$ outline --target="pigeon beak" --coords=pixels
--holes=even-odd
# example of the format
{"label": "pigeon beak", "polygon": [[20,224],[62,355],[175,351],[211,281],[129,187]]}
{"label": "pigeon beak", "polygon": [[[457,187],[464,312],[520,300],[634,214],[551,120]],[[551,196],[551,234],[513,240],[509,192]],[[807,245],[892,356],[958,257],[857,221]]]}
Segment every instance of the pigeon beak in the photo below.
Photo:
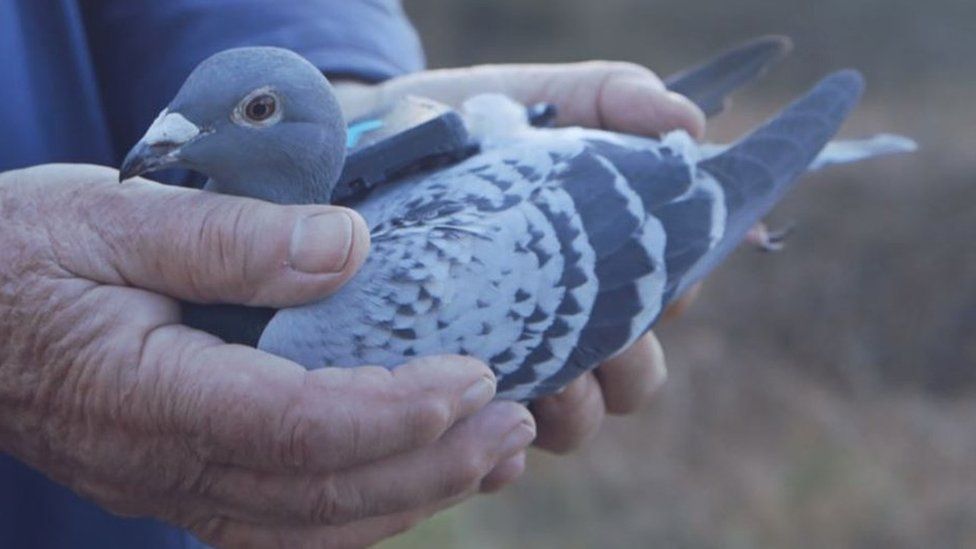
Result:
{"label": "pigeon beak", "polygon": [[139,142],[133,147],[124,160],[119,173],[120,182],[143,174],[175,165],[181,161],[180,154],[183,147],[203,135],[199,127],[192,123],[179,113],[171,112],[164,110],[153,123]]}

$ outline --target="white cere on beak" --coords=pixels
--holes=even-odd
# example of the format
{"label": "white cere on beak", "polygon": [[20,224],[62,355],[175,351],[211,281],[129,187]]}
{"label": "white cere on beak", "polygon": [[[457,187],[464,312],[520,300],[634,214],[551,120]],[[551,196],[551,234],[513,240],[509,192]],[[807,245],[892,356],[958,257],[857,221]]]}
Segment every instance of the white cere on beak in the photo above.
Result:
{"label": "white cere on beak", "polygon": [[191,122],[179,113],[174,112],[170,113],[165,108],[152,124],[142,139],[145,144],[151,146],[161,144],[184,144],[201,134],[201,129]]}

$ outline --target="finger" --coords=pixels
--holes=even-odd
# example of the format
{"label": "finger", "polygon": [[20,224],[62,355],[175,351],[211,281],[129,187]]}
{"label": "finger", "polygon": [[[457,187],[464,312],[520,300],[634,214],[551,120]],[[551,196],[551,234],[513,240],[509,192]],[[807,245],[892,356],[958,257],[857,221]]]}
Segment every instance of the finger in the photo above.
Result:
{"label": "finger", "polygon": [[218,547],[263,547],[333,549],[355,549],[371,546],[383,540],[407,531],[434,512],[415,511],[384,517],[376,517],[341,526],[295,527],[269,527],[265,525],[232,520],[223,517],[199,523],[190,528],[204,543]]}
{"label": "finger", "polygon": [[261,523],[234,520],[224,517],[197,522],[190,529],[202,540],[216,546],[236,547],[240,546],[271,547],[356,548],[369,546],[409,530],[424,520],[467,499],[471,492],[433,505],[406,512],[379,517],[373,517],[339,526],[274,527]]}
{"label": "finger", "polygon": [[[391,372],[379,367],[348,369],[329,368],[308,372],[292,362],[246,347],[223,344],[215,338],[178,325],[156,329],[147,336],[140,354],[142,360],[131,381],[131,405],[145,408],[162,423],[162,430],[190,444],[204,461],[242,465],[266,470],[334,470],[430,444],[461,418],[469,416],[487,404],[495,394],[494,376],[485,364],[463,357],[433,357],[414,361]],[[145,415],[148,411],[142,409],[131,412]]]}
{"label": "finger", "polygon": [[703,138],[705,130],[705,114],[688,99],[680,94],[660,90],[648,83],[646,79],[612,78],[606,82],[598,99],[597,107],[602,122],[601,127],[627,133],[649,135],[662,134],[674,130],[683,129],[696,138]]}
{"label": "finger", "polygon": [[[117,172],[106,168],[72,166],[75,176],[84,182],[70,186],[71,192],[62,191],[63,211],[78,218],[75,224],[59,219],[48,228],[59,265],[72,274],[106,284],[136,286],[186,300],[280,307],[299,304],[328,295],[354,274],[366,256],[369,245],[369,232],[363,219],[351,210],[329,206],[281,206],[255,200],[164,186],[141,179],[117,184]],[[63,165],[38,168],[35,178],[47,179],[44,173],[67,169]]]}
{"label": "finger", "polygon": [[682,128],[697,137],[704,134],[705,117],[701,110],[684,97],[666,91],[660,79],[646,68],[632,63],[595,61],[590,62],[556,65],[501,65],[432,71],[389,81],[378,88],[378,101],[387,102],[412,93],[419,93],[458,107],[469,97],[482,93],[503,93],[522,103],[550,102],[559,110],[558,123],[562,125],[582,125],[638,134],[653,135]]}
{"label": "finger", "polygon": [[390,457],[381,461],[322,476],[257,474],[237,468],[222,471],[215,482],[208,482],[207,495],[223,506],[224,514],[240,520],[274,520],[282,524],[343,524],[369,517],[386,515],[428,506],[475,491],[498,464],[525,450],[535,437],[535,423],[527,409],[513,402],[497,402],[486,407],[484,411],[461,422],[436,443],[412,452]]}
{"label": "finger", "polygon": [[537,400],[532,404],[531,408],[538,425],[538,435],[535,445],[553,453],[564,454],[575,450],[596,434],[605,417],[605,406],[599,385],[592,373],[586,373],[565,388],[561,393]]}
{"label": "finger", "polygon": [[519,102],[527,104],[543,101],[555,104],[560,111],[559,123],[598,126],[601,121],[597,107],[601,89],[608,81],[619,78],[634,78],[645,79],[660,91],[665,85],[649,70],[636,64],[600,61],[566,64],[516,64],[492,65],[428,71],[391,80],[379,86],[377,96],[379,102],[388,102],[418,92],[458,108],[471,96],[486,93],[498,93],[506,95]]}
{"label": "finger", "polygon": [[601,388],[607,412],[614,415],[623,415],[633,413],[648,402],[651,396],[666,380],[667,373],[663,350],[655,335],[649,332],[621,354],[609,360],[594,371]]}
{"label": "finger", "polygon": [[676,300],[669,304],[662,316],[662,321],[670,321],[682,316],[696,300],[701,292],[702,287],[702,283],[697,283],[690,288]]}
{"label": "finger", "polygon": [[483,493],[495,493],[513,482],[524,473],[526,466],[526,452],[521,452],[502,462],[490,473],[483,479],[478,490]]}

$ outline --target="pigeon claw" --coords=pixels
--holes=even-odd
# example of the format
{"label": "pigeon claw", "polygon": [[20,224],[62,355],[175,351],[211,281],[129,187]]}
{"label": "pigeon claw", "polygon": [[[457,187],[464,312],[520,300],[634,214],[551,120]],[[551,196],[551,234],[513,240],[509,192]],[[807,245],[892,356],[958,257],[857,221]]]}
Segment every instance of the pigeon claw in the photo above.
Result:
{"label": "pigeon claw", "polygon": [[752,227],[746,236],[746,242],[763,252],[772,253],[779,252],[785,249],[785,242],[793,232],[795,228],[795,223],[790,223],[777,230],[770,230],[765,223],[760,222]]}

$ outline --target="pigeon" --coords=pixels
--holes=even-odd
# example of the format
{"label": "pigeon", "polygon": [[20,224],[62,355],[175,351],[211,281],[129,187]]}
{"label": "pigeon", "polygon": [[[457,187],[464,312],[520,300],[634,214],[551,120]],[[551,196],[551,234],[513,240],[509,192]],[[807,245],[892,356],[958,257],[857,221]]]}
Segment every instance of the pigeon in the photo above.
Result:
{"label": "pigeon", "polygon": [[[498,377],[497,399],[528,401],[558,392],[574,379],[627,348],[653,326],[667,305],[718,266],[810,167],[910,149],[912,143],[882,139],[877,152],[870,142],[835,146],[831,159],[819,156],[858,101],[864,86],[861,75],[850,69],[830,75],[778,115],[731,146],[701,146],[683,130],[656,139],[577,127],[533,128],[525,107],[502,95],[483,95],[468,100],[462,108],[467,126],[479,147],[478,153],[453,165],[437,167],[382,185],[352,205],[368,221],[372,250],[357,274],[333,296],[310,304],[274,311],[243,312],[241,308],[188,307],[189,323],[220,333],[249,315],[256,347],[312,369],[370,364],[393,368],[415,357],[446,353],[468,355],[484,360]],[[201,63],[126,158],[119,173],[121,180],[167,167],[185,167],[210,177],[204,190],[288,204],[328,203],[343,165],[346,137],[342,114],[326,78],[309,61],[286,49],[258,47],[223,51]],[[757,55],[724,60],[734,70],[693,71],[674,80],[713,113],[720,111],[728,92],[755,76],[784,49],[763,41],[749,45]]]}

